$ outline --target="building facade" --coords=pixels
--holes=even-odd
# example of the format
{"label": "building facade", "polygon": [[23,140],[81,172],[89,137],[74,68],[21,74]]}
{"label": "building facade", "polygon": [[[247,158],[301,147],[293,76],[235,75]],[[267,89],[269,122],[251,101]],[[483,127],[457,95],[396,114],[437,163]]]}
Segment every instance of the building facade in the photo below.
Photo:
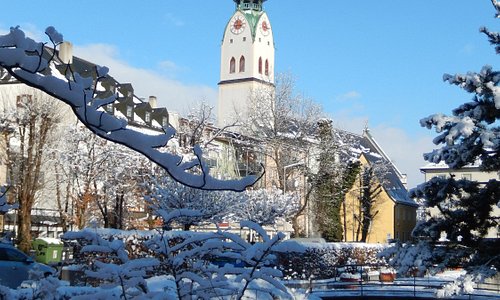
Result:
{"label": "building facade", "polygon": [[[420,169],[424,176],[425,183],[434,177],[449,178],[453,175],[457,180],[464,179],[471,181],[476,181],[480,183],[485,183],[492,179],[500,180],[500,172],[488,172],[480,170],[479,165],[467,165],[460,169],[453,169],[443,162],[438,163],[430,163]],[[490,228],[487,235],[484,237],[489,238],[500,238],[500,229],[498,228]],[[493,207],[493,214],[496,216],[500,216],[500,209],[498,205]],[[432,216],[439,214],[437,208],[432,208],[427,212]],[[426,216],[424,210],[420,214],[424,219]]]}
{"label": "building facade", "polygon": [[[404,242],[411,239],[411,234],[416,224],[416,217],[418,205],[413,199],[409,198],[406,186],[406,175],[402,174],[371,135],[368,130],[364,130],[364,134],[355,138],[356,144],[360,151],[359,160],[362,168],[369,166],[382,165],[385,169],[371,184],[376,191],[373,195],[371,210],[372,218],[369,225],[365,242],[372,243],[385,243],[392,240],[398,240]],[[362,223],[363,215],[363,208],[360,201],[363,192],[373,187],[366,187],[359,175],[353,186],[347,194],[342,209],[345,213],[344,240],[348,242],[356,242],[361,240]]]}

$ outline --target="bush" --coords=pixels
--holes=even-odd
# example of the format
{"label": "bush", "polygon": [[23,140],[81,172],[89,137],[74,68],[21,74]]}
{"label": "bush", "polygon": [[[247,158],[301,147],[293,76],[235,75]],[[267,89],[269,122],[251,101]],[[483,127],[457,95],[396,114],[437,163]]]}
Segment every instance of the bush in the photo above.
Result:
{"label": "bush", "polygon": [[384,247],[380,245],[354,244],[342,243],[317,244],[292,242],[285,242],[276,252],[278,269],[282,271],[286,279],[310,279],[308,278],[322,279],[333,278],[339,276],[340,272],[339,268],[345,269],[345,265],[370,265],[387,264],[384,259],[378,257],[378,253],[382,251]]}

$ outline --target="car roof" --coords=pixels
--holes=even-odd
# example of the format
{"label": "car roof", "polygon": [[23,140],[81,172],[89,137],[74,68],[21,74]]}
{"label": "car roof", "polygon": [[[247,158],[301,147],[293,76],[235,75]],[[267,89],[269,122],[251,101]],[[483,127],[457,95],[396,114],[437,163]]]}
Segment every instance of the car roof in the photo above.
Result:
{"label": "car roof", "polygon": [[17,248],[10,244],[6,243],[1,243],[0,241],[0,247],[3,248],[7,248],[19,250]]}

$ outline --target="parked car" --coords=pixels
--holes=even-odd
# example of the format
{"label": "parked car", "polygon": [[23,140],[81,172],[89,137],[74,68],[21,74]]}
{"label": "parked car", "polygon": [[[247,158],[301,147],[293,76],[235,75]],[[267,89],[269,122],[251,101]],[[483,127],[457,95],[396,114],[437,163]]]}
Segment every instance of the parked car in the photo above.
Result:
{"label": "parked car", "polygon": [[31,257],[9,244],[4,244],[0,243],[0,285],[6,286],[14,289],[21,285],[23,281],[30,279],[30,273],[37,273],[45,277],[54,275],[56,274],[56,270],[46,265],[40,263],[36,263]]}

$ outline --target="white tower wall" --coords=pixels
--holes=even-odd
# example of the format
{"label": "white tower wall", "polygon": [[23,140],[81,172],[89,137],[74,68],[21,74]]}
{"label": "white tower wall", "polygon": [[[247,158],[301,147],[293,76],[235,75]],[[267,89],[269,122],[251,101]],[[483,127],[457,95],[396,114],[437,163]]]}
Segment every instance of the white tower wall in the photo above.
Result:
{"label": "white tower wall", "polygon": [[[266,13],[262,11],[257,12],[252,10],[242,10],[238,9],[233,15],[226,26],[221,47],[220,79],[219,86],[218,111],[218,125],[221,127],[235,121],[235,117],[244,122],[248,109],[247,104],[251,91],[266,87],[274,87],[274,75],[275,53],[273,34],[269,19]],[[240,70],[240,60],[242,56],[245,58],[245,66],[244,70]],[[231,70],[231,59],[234,58],[235,66]],[[245,24],[241,27],[237,26],[239,20]],[[261,60],[261,66],[259,70],[259,60]]]}

